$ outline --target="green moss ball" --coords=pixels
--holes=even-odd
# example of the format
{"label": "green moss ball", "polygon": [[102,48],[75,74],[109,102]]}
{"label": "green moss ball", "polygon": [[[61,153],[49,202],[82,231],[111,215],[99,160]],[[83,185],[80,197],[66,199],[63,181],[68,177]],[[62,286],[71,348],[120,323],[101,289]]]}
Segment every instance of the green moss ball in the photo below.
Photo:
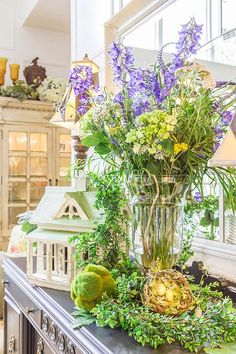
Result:
{"label": "green moss ball", "polygon": [[91,264],[86,266],[84,270],[77,275],[72,282],[71,287],[71,297],[75,303],[76,306],[82,309],[90,311],[96,304],[101,302],[102,296],[105,292],[109,297],[113,297],[116,295],[117,289],[115,280],[112,277],[110,273],[105,267]]}
{"label": "green moss ball", "polygon": [[96,302],[95,300],[91,301],[87,301],[82,299],[78,296],[75,300],[75,302],[74,300],[76,306],[82,309],[90,311],[91,310],[96,306]]}
{"label": "green moss ball", "polygon": [[77,296],[75,292],[74,293],[74,288],[75,278],[72,282],[71,287],[71,297],[74,302]]}
{"label": "green moss ball", "polygon": [[104,267],[100,265],[99,265],[90,264],[85,267],[84,271],[89,272],[93,272],[101,276],[102,278],[110,275],[110,272]]}
{"label": "green moss ball", "polygon": [[110,275],[103,278],[103,287],[102,292],[107,294],[108,297],[114,297],[116,295],[117,289],[116,283],[114,279],[113,279],[111,275]]}
{"label": "green moss ball", "polygon": [[83,271],[76,276],[73,282],[73,292],[83,300],[87,301],[91,301],[96,299],[100,294],[102,290],[103,286],[102,285],[102,280],[100,276],[101,275],[96,274],[93,272],[89,272]]}

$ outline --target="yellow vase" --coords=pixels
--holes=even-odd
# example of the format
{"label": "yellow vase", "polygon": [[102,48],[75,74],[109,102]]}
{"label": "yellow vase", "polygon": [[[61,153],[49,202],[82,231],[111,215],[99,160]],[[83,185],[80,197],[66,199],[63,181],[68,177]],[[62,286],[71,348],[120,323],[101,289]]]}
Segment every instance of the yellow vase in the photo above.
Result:
{"label": "yellow vase", "polygon": [[0,70],[4,71],[5,73],[6,71],[6,67],[8,59],[9,58],[4,57],[0,57]]}
{"label": "yellow vase", "polygon": [[9,65],[10,69],[10,77],[13,82],[13,83],[19,79],[19,73],[20,65],[18,64],[11,64]]}
{"label": "yellow vase", "polygon": [[0,86],[3,86],[5,81],[5,77],[6,71],[5,71],[1,69],[0,70]]}

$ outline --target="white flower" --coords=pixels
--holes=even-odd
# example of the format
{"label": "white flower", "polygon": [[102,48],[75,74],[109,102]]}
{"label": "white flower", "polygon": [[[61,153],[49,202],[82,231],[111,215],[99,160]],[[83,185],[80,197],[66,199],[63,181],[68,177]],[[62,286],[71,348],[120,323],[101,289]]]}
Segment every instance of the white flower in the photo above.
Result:
{"label": "white flower", "polygon": [[67,82],[66,80],[61,78],[57,78],[47,77],[40,85],[37,89],[37,91],[39,95],[39,99],[42,101],[47,101],[55,103],[59,103],[62,99],[64,95],[66,90]]}
{"label": "white flower", "polygon": [[140,152],[141,146],[141,145],[137,143],[138,144],[134,144],[133,151],[136,155],[137,154]]}

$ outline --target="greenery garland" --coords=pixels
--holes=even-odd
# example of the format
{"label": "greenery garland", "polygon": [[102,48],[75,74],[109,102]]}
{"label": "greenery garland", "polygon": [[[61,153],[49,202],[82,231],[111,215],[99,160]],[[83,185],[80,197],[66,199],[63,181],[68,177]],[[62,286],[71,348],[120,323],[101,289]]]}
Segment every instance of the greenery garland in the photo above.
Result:
{"label": "greenery garland", "polygon": [[217,284],[213,284],[207,285],[190,283],[191,289],[195,299],[196,305],[195,309],[190,310],[179,316],[171,316],[155,313],[143,305],[141,299],[141,294],[147,278],[127,259],[123,267],[112,271],[113,277],[116,277],[118,292],[117,298],[113,299],[107,297],[103,297],[102,302],[95,307],[90,313],[81,310],[77,308],[73,314],[75,318],[73,326],[75,328],[95,322],[97,326],[102,327],[108,326],[112,328],[122,328],[139,343],[142,345],[149,345],[155,349],[161,344],[177,342],[191,352],[196,352],[206,347],[211,348],[215,348],[220,346],[222,342],[232,342],[236,340],[236,313],[231,300],[223,297],[222,293],[216,289]]}
{"label": "greenery garland", "polygon": [[[115,267],[122,260],[126,257],[130,241],[129,242],[128,229],[128,215],[125,211],[125,209],[127,202],[124,195],[119,173],[116,171],[112,171],[103,175],[99,176],[95,173],[90,173],[89,175],[91,186],[96,188],[96,198],[94,206],[99,210],[102,211],[101,219],[96,225],[95,231],[91,233],[80,233],[71,237],[70,242],[74,244],[76,248],[75,255],[78,269],[85,266],[89,263],[93,263],[100,264],[110,269]],[[87,254],[90,256],[82,258],[80,254]]]}

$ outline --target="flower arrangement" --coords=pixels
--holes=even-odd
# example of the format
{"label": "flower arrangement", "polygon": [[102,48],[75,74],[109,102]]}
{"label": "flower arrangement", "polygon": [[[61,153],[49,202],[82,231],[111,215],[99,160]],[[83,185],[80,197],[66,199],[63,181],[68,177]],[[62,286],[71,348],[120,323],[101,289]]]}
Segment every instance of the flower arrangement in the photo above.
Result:
{"label": "flower arrangement", "polygon": [[61,101],[66,90],[67,82],[65,79],[60,78],[46,77],[48,78],[44,79],[40,86],[37,88],[37,92],[40,100],[43,101],[47,101],[55,103],[57,103]]}
{"label": "flower arrangement", "polygon": [[[75,72],[78,68],[71,70],[71,81],[75,94],[80,96],[80,106],[77,113],[81,116],[88,112],[83,118],[81,124],[84,145],[89,147],[93,146],[96,152],[108,161],[116,165],[127,174],[134,173],[146,172],[156,176],[165,175],[188,175],[189,187],[193,184],[201,189],[203,176],[217,177],[226,188],[227,183],[235,183],[228,169],[220,168],[209,168],[206,164],[218,147],[223,136],[233,117],[235,106],[235,98],[231,98],[231,93],[227,85],[218,87],[211,74],[203,65],[190,62],[189,57],[198,50],[202,27],[196,24],[195,20],[191,19],[187,24],[182,26],[176,46],[176,53],[173,54],[169,63],[164,63],[161,50],[154,65],[144,69],[135,67],[134,63],[135,59],[130,49],[120,44],[113,43],[110,50],[111,63],[115,82],[120,90],[116,95],[99,91],[94,95],[94,86],[89,74],[90,68],[86,68],[87,72],[82,75],[84,68],[80,68],[80,73]],[[83,87],[90,91],[90,95],[84,95]]]}
{"label": "flower arrangement", "polygon": [[[179,227],[179,218],[183,204],[182,200],[186,190],[199,189],[196,199],[201,199],[203,182],[206,174],[212,182],[217,178],[229,196],[236,184],[235,175],[231,169],[223,168],[209,168],[207,163],[217,149],[233,117],[236,100],[231,94],[229,85],[217,85],[210,72],[202,65],[190,62],[189,57],[198,51],[202,28],[192,18],[186,25],[182,26],[176,46],[176,50],[169,63],[164,63],[161,50],[154,65],[146,68],[135,68],[132,51],[121,44],[113,43],[110,50],[110,56],[115,81],[119,88],[119,92],[115,94],[94,88],[91,68],[82,67],[72,69],[70,82],[79,103],[76,120],[80,120],[84,146],[94,147],[94,151],[121,173],[130,181],[131,209],[132,218],[136,214],[140,219],[134,218],[133,224],[137,226],[142,238],[144,253],[140,253],[144,267],[138,266],[125,257],[115,257],[120,260],[115,264],[103,264],[108,258],[99,259],[93,254],[94,263],[105,265],[110,271],[117,284],[117,294],[110,298],[105,294],[89,312],[80,306],[76,306],[74,328],[95,322],[97,326],[105,326],[121,328],[142,345],[150,345],[155,348],[162,344],[177,342],[193,353],[208,347],[218,347],[222,342],[232,342],[236,340],[236,318],[232,303],[229,299],[224,299],[213,285],[193,284],[176,271],[170,269],[178,258],[179,247],[178,240],[175,236],[175,229]],[[120,222],[115,219],[114,226],[107,230],[106,226],[112,221],[113,206],[104,223],[98,224],[95,240],[103,241],[100,244],[106,255],[106,247],[113,251],[108,239],[104,241],[101,231],[105,230],[107,236]],[[78,241],[77,251],[84,250],[91,240],[89,235],[83,237],[83,241]],[[101,205],[108,203],[106,185],[97,193],[101,199]],[[185,252],[180,260],[183,264],[191,253],[188,236]],[[122,228],[118,228],[121,238],[126,242]],[[134,251],[136,239],[132,241]],[[120,215],[119,209],[113,215]],[[116,196],[120,201],[120,192]],[[139,222],[145,219],[145,225]]]}
{"label": "flower arrangement", "polygon": [[[77,67],[71,70],[70,81],[79,102],[77,113],[77,119],[81,118],[81,127],[82,143],[88,147],[93,147],[95,152],[125,175],[131,198],[133,221],[132,225],[133,245],[136,258],[140,257],[140,262],[145,268],[152,269],[158,259],[161,269],[171,268],[177,261],[181,253],[182,237],[182,204],[186,192],[196,188],[203,194],[203,181],[206,176],[212,181],[219,180],[228,196],[236,184],[235,175],[230,168],[216,167],[208,167],[208,161],[217,149],[235,113],[236,100],[229,85],[217,84],[209,71],[202,64],[190,62],[190,56],[198,51],[202,28],[192,18],[188,23],[182,26],[176,46],[176,52],[172,54],[170,62],[165,64],[162,58],[163,49],[159,52],[156,63],[146,68],[135,67],[135,59],[130,49],[120,44],[113,43],[110,50],[110,56],[114,79],[119,89],[115,95],[105,90],[95,90],[90,67]],[[141,248],[140,245],[140,234],[141,229]]]}

